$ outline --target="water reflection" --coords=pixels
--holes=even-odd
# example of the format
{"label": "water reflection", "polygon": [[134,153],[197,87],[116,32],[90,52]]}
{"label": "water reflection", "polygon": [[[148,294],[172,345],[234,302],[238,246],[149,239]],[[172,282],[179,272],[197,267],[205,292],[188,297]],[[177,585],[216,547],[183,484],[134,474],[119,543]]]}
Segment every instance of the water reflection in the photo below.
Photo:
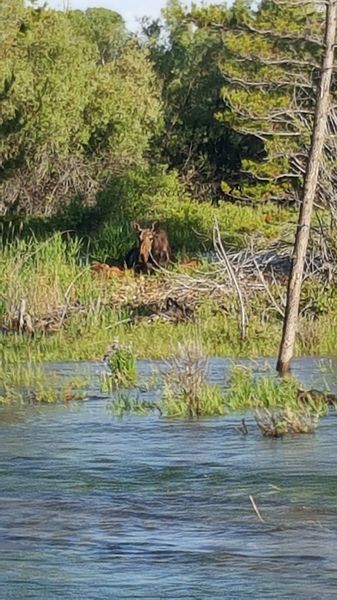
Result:
{"label": "water reflection", "polygon": [[[75,367],[92,376],[92,394],[97,400],[72,407],[54,406],[3,411],[0,423],[0,597],[6,600],[70,598],[109,599],[113,598],[232,599],[336,598],[337,572],[337,485],[335,451],[337,439],[335,414],[323,419],[315,435],[291,436],[282,440],[263,439],[248,419],[249,435],[243,438],[235,431],[236,417],[191,422],[162,420],[154,416],[114,420],[106,409],[95,379],[102,365],[82,363]],[[296,362],[294,370],[306,385],[322,385],[322,372],[311,359]],[[229,362],[219,359],[210,362],[210,380],[225,384]],[[325,375],[331,387],[336,386],[337,361]],[[249,500],[251,494],[254,498],[266,523],[258,522]],[[143,361],[139,370],[145,375],[151,367]],[[62,371],[74,369],[74,365],[63,366]],[[256,368],[262,370],[265,362],[260,361]]]}

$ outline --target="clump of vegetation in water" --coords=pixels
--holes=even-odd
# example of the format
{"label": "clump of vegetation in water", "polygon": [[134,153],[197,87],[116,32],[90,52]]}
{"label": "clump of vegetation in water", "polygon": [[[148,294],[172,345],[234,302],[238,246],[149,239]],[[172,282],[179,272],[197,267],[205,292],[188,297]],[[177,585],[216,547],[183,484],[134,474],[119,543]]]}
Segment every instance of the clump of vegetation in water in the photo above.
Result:
{"label": "clump of vegetation in water", "polygon": [[227,390],[223,391],[218,386],[207,383],[207,361],[199,343],[180,344],[178,354],[167,363],[168,370],[164,375],[164,383],[161,397],[157,399],[142,398],[140,394],[128,393],[116,394],[112,404],[113,413],[118,416],[129,414],[146,415],[150,413],[157,413],[161,416],[175,418],[196,418],[225,415],[238,411],[242,412],[248,410],[253,412],[257,426],[264,436],[273,437],[280,437],[286,434],[312,433],[316,428],[320,417],[327,413],[328,407],[327,396],[320,392],[307,392],[299,389],[299,384],[295,378],[282,379],[270,376],[255,376],[251,370],[241,367],[233,367]]}
{"label": "clump of vegetation in water", "polygon": [[105,373],[102,377],[102,387],[104,391],[109,391],[121,387],[130,387],[135,385],[137,380],[137,370],[135,357],[130,346],[123,345],[117,340],[115,340],[108,349],[104,359],[110,370],[110,373]]}
{"label": "clump of vegetation in water", "polygon": [[87,380],[82,377],[76,377],[65,380],[59,377],[55,374],[48,373],[43,367],[43,365],[30,362],[24,363],[14,364],[4,359],[0,376],[0,405],[4,404],[17,403],[21,404],[28,403],[49,403],[64,402],[82,400],[86,397]]}
{"label": "clump of vegetation in water", "polygon": [[224,398],[223,393],[218,386],[207,383],[206,379],[207,373],[207,362],[200,343],[191,342],[179,344],[177,353],[166,364],[167,368],[163,374],[163,384],[161,390],[157,376],[155,379],[160,398],[152,400],[142,397],[138,394],[116,394],[112,404],[113,414],[120,416],[127,414],[142,414],[157,413],[161,416],[168,417],[191,418],[221,415],[225,414]]}
{"label": "clump of vegetation in water", "polygon": [[299,390],[299,382],[293,377],[282,378],[267,376],[256,377],[251,370],[236,366],[232,371],[226,396],[226,405],[231,410],[253,410],[256,422],[263,435],[270,437],[279,437],[288,433],[312,433],[318,425],[319,417],[327,413],[328,405],[323,393],[314,395],[309,392]]}
{"label": "clump of vegetation in water", "polygon": [[146,416],[152,413],[158,413],[162,415],[161,407],[159,402],[146,399],[140,397],[139,393],[135,393],[134,395],[125,392],[125,390],[121,390],[116,393],[112,402],[109,407],[114,416],[123,417],[126,415],[135,415]]}
{"label": "clump of vegetation in water", "polygon": [[163,400],[161,410],[163,415],[173,417],[195,417],[221,415],[225,413],[223,393],[218,386],[210,384],[206,382],[207,370],[207,360],[203,351],[202,347],[199,343],[192,342],[179,345],[177,354],[167,363],[169,369],[164,378],[164,383]]}
{"label": "clump of vegetation in water", "polygon": [[269,437],[280,437],[289,433],[313,433],[318,425],[319,417],[326,412],[326,407],[322,407],[322,411],[316,406],[306,406],[305,404],[293,403],[293,406],[288,405],[281,409],[267,409],[257,410],[255,414],[255,419],[258,427],[264,436]]}
{"label": "clump of vegetation in water", "polygon": [[[271,375],[255,375],[252,370],[241,366],[236,366],[232,369],[226,390],[207,382],[207,361],[200,342],[181,343],[176,355],[165,364],[167,368],[162,375],[162,385],[156,377],[154,386],[145,386],[142,390],[124,391],[115,393],[111,408],[114,415],[123,416],[128,414],[139,415],[158,414],[163,417],[180,418],[196,418],[222,416],[232,413],[249,411],[253,413],[257,426],[264,436],[273,437],[280,437],[286,434],[312,433],[316,429],[320,417],[326,414],[329,406],[336,402],[335,395],[314,390],[306,391],[300,389],[298,381],[294,377],[281,378]],[[141,391],[150,391],[154,391],[154,396],[150,398],[142,396]],[[109,391],[116,390],[116,382],[110,378]],[[115,364],[121,365],[120,359],[115,357]],[[119,346],[113,355],[118,354]],[[245,425],[244,434],[248,432]],[[117,384],[120,381],[117,375]]]}
{"label": "clump of vegetation in water", "polygon": [[242,411],[247,410],[253,410],[261,408],[272,408],[280,406],[285,406],[293,401],[297,394],[299,383],[295,378],[283,378],[274,377],[270,374],[258,376],[255,375],[252,369],[239,365],[232,367],[229,379],[226,394],[226,404],[229,410],[233,411],[238,410]]}

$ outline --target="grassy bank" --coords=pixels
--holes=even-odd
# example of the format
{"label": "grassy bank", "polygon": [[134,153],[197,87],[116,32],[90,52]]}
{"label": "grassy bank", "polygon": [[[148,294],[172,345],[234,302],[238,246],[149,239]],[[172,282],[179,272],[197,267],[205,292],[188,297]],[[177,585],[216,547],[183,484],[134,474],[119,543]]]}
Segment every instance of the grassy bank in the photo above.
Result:
{"label": "grassy bank", "polygon": [[[201,263],[184,277],[184,268],[151,277],[128,275],[122,278],[101,278],[91,271],[88,259],[82,252],[79,240],[65,240],[58,234],[45,242],[21,241],[7,245],[0,251],[0,268],[2,275],[0,283],[0,357],[3,365],[27,361],[90,359],[102,358],[107,347],[116,336],[124,343],[131,344],[135,357],[160,358],[170,356],[179,342],[199,339],[207,355],[242,357],[272,356],[277,353],[283,320],[263,288],[253,288],[244,295],[248,319],[248,334],[245,342],[240,339],[238,323],[238,307],[235,293],[226,284],[226,274],[221,276],[208,265]],[[337,348],[337,293],[333,284],[324,290],[318,283],[311,282],[304,284],[301,320],[296,350],[298,355],[334,355]],[[214,279],[214,288],[191,298],[192,318],[166,319],[165,298],[189,286],[198,290],[205,280],[210,287]],[[34,332],[19,333],[18,308],[23,298]],[[284,284],[279,283],[273,292],[278,300],[285,292]],[[164,305],[157,315],[150,313],[154,305]],[[189,291],[186,298],[182,304],[189,304]]]}
{"label": "grassy bank", "polygon": [[[206,382],[206,356],[246,357],[250,358],[277,355],[283,321],[279,311],[285,291],[285,278],[268,283],[268,292],[253,272],[247,280],[240,280],[248,321],[247,337],[242,341],[237,297],[224,268],[201,260],[191,264],[178,263],[167,270],[151,276],[135,275],[132,271],[107,277],[94,271],[79,239],[57,234],[42,242],[33,238],[4,244],[0,253],[0,267],[2,274],[0,285],[0,403],[31,402],[35,403],[79,400],[86,397],[87,383],[81,378],[59,380],[44,371],[42,362],[50,360],[106,359],[111,371],[102,380],[102,390],[113,394],[112,409],[115,414],[156,412],[165,417],[199,418],[205,416],[225,415],[234,411],[249,411],[254,413],[257,426],[264,435],[277,437],[286,433],[311,433],[328,407],[325,399],[298,396],[298,383],[293,381],[279,381],[269,377],[256,381],[250,373],[233,372],[227,392]],[[304,283],[302,298],[300,327],[297,344],[297,355],[335,355],[337,347],[337,293],[334,284],[323,287],[316,279]],[[170,378],[166,375],[160,401],[133,402],[133,394],[140,384],[137,379],[136,358],[171,358]],[[246,434],[244,425],[241,433]]]}

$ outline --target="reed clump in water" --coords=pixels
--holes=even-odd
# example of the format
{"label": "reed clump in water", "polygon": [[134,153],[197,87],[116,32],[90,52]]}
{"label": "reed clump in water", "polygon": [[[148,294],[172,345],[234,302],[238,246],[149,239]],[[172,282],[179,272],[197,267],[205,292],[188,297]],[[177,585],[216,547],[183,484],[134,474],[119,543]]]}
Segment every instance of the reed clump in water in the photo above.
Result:
{"label": "reed clump in water", "polygon": [[326,412],[326,408],[321,414],[316,408],[312,409],[310,407],[294,405],[295,406],[287,406],[282,409],[263,409],[255,411],[255,419],[258,427],[265,437],[281,437],[286,434],[292,433],[297,434],[301,433],[304,434],[313,433],[317,427],[320,416]]}
{"label": "reed clump in water", "polygon": [[163,400],[161,410],[165,416],[176,417],[190,417],[213,416],[225,414],[223,395],[222,391],[218,386],[210,384],[206,382],[208,364],[200,342],[189,342],[191,343],[179,344],[178,351],[172,359],[167,363],[168,371],[164,376],[164,381]]}
{"label": "reed clump in water", "polygon": [[0,374],[0,404],[54,403],[61,402],[77,401],[86,398],[86,390],[89,382],[84,377],[73,377],[65,380],[59,377],[54,373],[46,372],[42,364],[39,364],[30,362],[14,365],[7,362],[2,364],[3,367]]}
{"label": "reed clump in water", "polygon": [[280,437],[289,433],[312,433],[316,429],[320,417],[328,413],[329,395],[322,393],[313,394],[309,391],[299,390],[299,382],[293,377],[282,378],[269,376],[256,377],[251,370],[236,366],[232,371],[226,396],[226,404],[232,410],[253,410],[256,423],[263,435],[269,437]]}
{"label": "reed clump in water", "polygon": [[194,418],[223,415],[226,413],[223,393],[219,387],[206,381],[208,364],[200,342],[188,342],[179,344],[177,353],[166,363],[165,370],[152,376],[149,386],[142,386],[142,391],[147,391],[154,388],[157,392],[157,398],[150,400],[133,391],[128,393],[115,394],[111,407],[114,414],[120,416],[127,414],[142,414],[157,413],[161,416],[175,418]]}
{"label": "reed clump in water", "polygon": [[[115,394],[111,406],[112,411],[115,415],[122,416],[128,414],[147,415],[154,412],[164,417],[193,419],[207,417],[223,416],[237,412],[253,412],[257,426],[265,437],[280,437],[286,434],[313,433],[316,428],[320,417],[326,414],[329,407],[336,404],[337,396],[316,390],[300,390],[298,381],[292,377],[282,379],[272,375],[257,375],[250,369],[238,365],[232,369],[227,389],[223,390],[218,386],[207,382],[207,361],[200,342],[180,344],[178,353],[166,363],[166,369],[162,374],[161,385],[157,378],[152,398],[142,396],[141,391],[148,391],[150,388],[127,391]],[[243,418],[244,428],[243,433],[247,435],[248,431]],[[119,386],[113,385],[111,391]]]}
{"label": "reed clump in water", "polygon": [[125,388],[135,386],[137,382],[137,375],[136,360],[130,345],[121,344],[116,338],[108,348],[104,359],[109,369],[109,373],[104,373],[102,377],[102,387],[103,391],[110,391],[124,386]]}

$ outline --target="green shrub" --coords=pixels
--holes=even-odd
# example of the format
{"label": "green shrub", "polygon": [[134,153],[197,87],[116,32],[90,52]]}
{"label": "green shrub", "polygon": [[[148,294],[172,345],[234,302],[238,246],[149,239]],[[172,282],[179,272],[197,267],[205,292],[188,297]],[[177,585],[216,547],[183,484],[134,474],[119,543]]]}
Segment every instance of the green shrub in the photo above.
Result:
{"label": "green shrub", "polygon": [[109,391],[121,387],[130,387],[136,384],[137,377],[136,360],[129,346],[121,345],[118,340],[115,340],[112,345],[108,348],[105,360],[110,370],[110,373],[104,374],[102,384],[104,390]]}

